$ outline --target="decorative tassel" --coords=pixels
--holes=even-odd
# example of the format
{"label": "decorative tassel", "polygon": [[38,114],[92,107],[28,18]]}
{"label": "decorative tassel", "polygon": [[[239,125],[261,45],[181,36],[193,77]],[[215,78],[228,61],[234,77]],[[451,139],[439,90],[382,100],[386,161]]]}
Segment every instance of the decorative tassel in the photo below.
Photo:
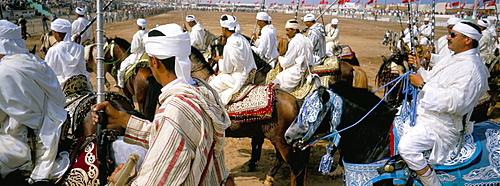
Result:
{"label": "decorative tassel", "polygon": [[323,175],[330,173],[334,160],[335,159],[331,156],[331,152],[333,149],[333,144],[334,143],[330,142],[329,143],[326,147],[327,151],[326,153],[321,159],[318,171],[322,172]]}

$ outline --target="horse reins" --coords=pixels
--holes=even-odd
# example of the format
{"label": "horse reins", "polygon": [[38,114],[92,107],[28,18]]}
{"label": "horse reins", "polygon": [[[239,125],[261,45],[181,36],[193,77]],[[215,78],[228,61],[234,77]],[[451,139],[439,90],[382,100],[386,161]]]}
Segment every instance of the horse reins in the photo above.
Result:
{"label": "horse reins", "polygon": [[[114,61],[104,61],[104,64],[114,64],[120,61],[124,58],[131,48],[131,45],[122,55],[120,58]],[[115,40],[112,40],[111,44],[105,46],[105,50],[104,54],[108,54],[107,53],[114,50],[114,46],[117,44],[113,41]],[[111,54],[114,59],[113,53],[111,53]]]}

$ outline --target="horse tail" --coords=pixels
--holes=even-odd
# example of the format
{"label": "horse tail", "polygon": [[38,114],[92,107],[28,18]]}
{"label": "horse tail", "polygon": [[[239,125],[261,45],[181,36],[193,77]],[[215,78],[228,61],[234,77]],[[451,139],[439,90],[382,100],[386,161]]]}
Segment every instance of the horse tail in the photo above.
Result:
{"label": "horse tail", "polygon": [[155,112],[157,105],[158,101],[158,97],[161,92],[161,90],[162,86],[158,83],[154,77],[155,76],[149,76],[147,79],[148,83],[148,87],[146,91],[145,102],[142,109],[147,119],[151,121],[154,119]]}
{"label": "horse tail", "polygon": [[352,66],[354,71],[353,70],[354,79],[353,83],[353,87],[362,88],[368,89],[368,79],[366,74],[364,70],[362,70],[360,66]]}

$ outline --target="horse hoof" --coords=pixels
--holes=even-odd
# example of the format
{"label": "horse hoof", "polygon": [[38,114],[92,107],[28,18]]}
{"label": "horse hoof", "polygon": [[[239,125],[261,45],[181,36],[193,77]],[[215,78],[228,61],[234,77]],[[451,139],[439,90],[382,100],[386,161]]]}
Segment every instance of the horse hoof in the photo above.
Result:
{"label": "horse hoof", "polygon": [[265,178],[264,185],[267,186],[272,186],[274,181],[274,178],[268,175],[266,175],[266,180]]}

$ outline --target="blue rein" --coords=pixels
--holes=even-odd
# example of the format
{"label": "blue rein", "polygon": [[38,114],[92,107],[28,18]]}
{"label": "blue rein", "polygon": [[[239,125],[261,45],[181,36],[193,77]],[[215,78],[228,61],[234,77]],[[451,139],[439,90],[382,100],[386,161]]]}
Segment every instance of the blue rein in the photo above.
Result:
{"label": "blue rein", "polygon": [[[403,105],[400,113],[408,114],[410,118],[410,125],[413,126],[415,125],[416,115],[416,103],[418,88],[410,84],[409,79],[409,74],[414,72],[409,71],[386,84],[372,92],[376,92],[392,83],[396,82],[396,85],[400,83],[404,78],[403,91],[405,95],[405,99],[403,101]],[[392,92],[396,86],[393,86],[376,105],[365,114],[360,120],[353,124],[343,129],[336,131],[332,129],[332,133],[322,137],[314,141],[309,143],[300,149],[304,150],[318,142],[325,139],[330,138],[330,139],[342,132],[355,126],[365,119],[377,107],[383,102],[390,92]],[[408,95],[412,94],[411,95],[413,100],[411,105],[408,109]],[[302,138],[302,141],[306,141],[313,135],[306,135],[308,139]],[[408,111],[409,108],[409,113]]]}

